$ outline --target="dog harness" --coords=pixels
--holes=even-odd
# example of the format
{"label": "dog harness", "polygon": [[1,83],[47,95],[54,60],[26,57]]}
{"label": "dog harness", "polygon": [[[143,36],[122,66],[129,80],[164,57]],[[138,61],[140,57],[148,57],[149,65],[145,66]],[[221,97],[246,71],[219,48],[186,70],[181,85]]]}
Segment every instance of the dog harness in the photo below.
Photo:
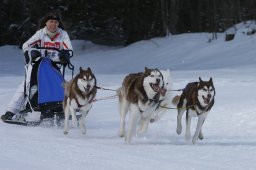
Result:
{"label": "dog harness", "polygon": [[[197,103],[193,105],[193,107],[195,110],[198,116],[199,115],[200,115],[206,111],[210,110],[211,107],[209,107],[213,105],[212,102],[213,104],[213,99],[206,107],[202,107],[199,102],[199,104],[197,104]],[[200,113],[199,113],[197,109],[197,108],[201,110],[203,111]]]}
{"label": "dog harness", "polygon": [[[153,99],[147,99],[149,100],[149,104],[147,105],[152,105],[150,104],[155,103],[151,106],[155,106],[153,105],[157,104],[157,106],[155,110],[157,110],[158,109],[160,105],[163,100],[162,98],[162,100],[158,100],[157,98],[157,94],[158,95],[161,93],[157,93],[154,97]],[[143,111],[140,107],[139,109],[140,113],[146,112],[144,111]]]}
{"label": "dog harness", "polygon": [[93,101],[93,99],[92,99],[87,103],[83,105],[80,104],[77,98],[75,98],[76,104],[77,102],[78,108],[79,108],[83,107],[89,103],[92,103]]}

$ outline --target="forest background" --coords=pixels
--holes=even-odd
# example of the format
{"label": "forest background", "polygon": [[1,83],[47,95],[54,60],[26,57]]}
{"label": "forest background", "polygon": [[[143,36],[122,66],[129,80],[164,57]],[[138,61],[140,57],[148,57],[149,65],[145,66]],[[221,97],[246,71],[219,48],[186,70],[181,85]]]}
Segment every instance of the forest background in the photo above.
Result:
{"label": "forest background", "polygon": [[88,40],[96,44],[115,46],[125,46],[137,41],[150,39],[154,37],[160,37],[167,36],[171,34],[178,34],[192,32],[208,32],[212,33],[211,39],[217,39],[217,32],[224,32],[235,24],[244,21],[256,19],[256,0],[58,0],[54,1],[48,0],[39,1],[27,0],[1,0],[0,13],[0,46],[5,45],[21,45],[38,30],[38,25],[41,18],[47,13],[51,11],[58,11],[62,17],[65,28],[68,32],[71,39]]}

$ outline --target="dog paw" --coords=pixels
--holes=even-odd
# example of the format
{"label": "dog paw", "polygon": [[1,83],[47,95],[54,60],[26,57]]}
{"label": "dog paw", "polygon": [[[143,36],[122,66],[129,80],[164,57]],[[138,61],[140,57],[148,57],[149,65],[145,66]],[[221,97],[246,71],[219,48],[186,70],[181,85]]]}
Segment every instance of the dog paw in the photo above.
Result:
{"label": "dog paw", "polygon": [[192,143],[195,145],[196,144],[198,140],[195,138],[193,138]]}
{"label": "dog paw", "polygon": [[85,130],[81,130],[81,132],[84,136],[86,134],[86,130],[84,129]]}
{"label": "dog paw", "polygon": [[119,137],[124,137],[125,135],[125,129],[121,127],[120,129],[119,127],[119,133],[118,131]]}
{"label": "dog paw", "polygon": [[65,136],[66,135],[68,134],[68,131],[65,131],[63,132]]}
{"label": "dog paw", "polygon": [[119,137],[124,137],[126,135],[122,134],[119,134]]}
{"label": "dog paw", "polygon": [[122,130],[120,130],[119,133],[119,137],[124,137],[125,136],[125,132]]}
{"label": "dog paw", "polygon": [[196,144],[198,142],[199,136],[195,135],[194,134],[192,141],[193,144]]}
{"label": "dog paw", "polygon": [[180,135],[182,131],[182,128],[179,128],[177,127],[176,131],[178,135]]}
{"label": "dog paw", "polygon": [[126,136],[125,137],[125,143],[127,144],[131,144],[131,138],[130,138]]}
{"label": "dog paw", "polygon": [[152,117],[150,120],[150,123],[154,123],[155,121],[154,117],[153,119]]}
{"label": "dog paw", "polygon": [[199,134],[199,139],[202,140],[204,139],[204,137],[202,133]]}

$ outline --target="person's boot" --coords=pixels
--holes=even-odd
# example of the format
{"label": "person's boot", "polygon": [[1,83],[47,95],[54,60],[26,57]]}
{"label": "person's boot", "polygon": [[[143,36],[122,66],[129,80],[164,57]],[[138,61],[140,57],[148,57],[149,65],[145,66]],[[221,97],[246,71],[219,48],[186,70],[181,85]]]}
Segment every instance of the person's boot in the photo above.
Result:
{"label": "person's boot", "polygon": [[8,111],[3,115],[2,114],[1,118],[3,121],[8,120],[12,120],[12,118],[15,114],[9,111]]}

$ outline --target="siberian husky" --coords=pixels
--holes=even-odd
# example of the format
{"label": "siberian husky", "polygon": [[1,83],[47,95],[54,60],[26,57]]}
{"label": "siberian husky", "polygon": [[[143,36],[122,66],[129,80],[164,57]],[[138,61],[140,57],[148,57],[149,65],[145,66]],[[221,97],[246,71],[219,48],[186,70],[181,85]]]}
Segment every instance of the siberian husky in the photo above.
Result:
{"label": "siberian husky", "polygon": [[150,121],[151,123],[156,122],[161,118],[168,109],[165,107],[170,107],[172,102],[172,95],[171,91],[172,85],[170,74],[170,73],[169,69],[165,70],[160,70],[161,74],[163,75],[164,85],[165,95],[160,95],[160,97],[159,102],[160,100],[159,106],[153,114]]}
{"label": "siberian husky", "polygon": [[[136,73],[127,75],[123,80],[122,87],[118,89],[117,93],[119,98],[120,125],[119,134],[120,137],[125,137],[125,141],[130,144],[132,136],[137,127],[138,122],[140,126],[137,132],[140,134],[146,130],[149,122],[152,116],[159,104],[160,95],[164,95],[165,91],[163,88],[164,85],[162,73],[157,69],[149,69],[146,67],[144,72]],[[128,111],[130,112],[130,116],[129,120],[128,131],[126,135],[125,134],[125,118]]]}
{"label": "siberian husky", "polygon": [[182,116],[185,111],[186,111],[186,128],[185,137],[187,141],[189,141],[191,137],[190,127],[191,123],[191,117],[197,116],[198,120],[196,130],[192,140],[193,145],[194,144],[198,141],[198,137],[201,141],[203,139],[202,126],[208,113],[209,113],[214,104],[214,98],[216,93],[215,90],[212,79],[211,77],[209,81],[202,81],[200,77],[199,78],[199,82],[194,82],[187,84],[187,85],[180,96],[175,96],[173,99],[173,104],[177,105],[178,110],[177,121],[177,128],[176,130],[177,134],[181,134],[182,130]]}
{"label": "siberian husky", "polygon": [[97,92],[96,79],[90,68],[88,66],[87,70],[83,70],[80,66],[80,72],[69,82],[65,83],[64,88],[65,86],[65,95],[63,105],[64,112],[65,116],[64,127],[64,134],[68,134],[68,122],[70,114],[72,115],[72,121],[74,126],[78,126],[77,125],[76,111],[78,111],[82,114],[79,120],[79,124],[81,129],[81,131],[84,135],[86,133],[85,122],[85,118],[92,106],[92,101],[93,101],[95,97]]}

